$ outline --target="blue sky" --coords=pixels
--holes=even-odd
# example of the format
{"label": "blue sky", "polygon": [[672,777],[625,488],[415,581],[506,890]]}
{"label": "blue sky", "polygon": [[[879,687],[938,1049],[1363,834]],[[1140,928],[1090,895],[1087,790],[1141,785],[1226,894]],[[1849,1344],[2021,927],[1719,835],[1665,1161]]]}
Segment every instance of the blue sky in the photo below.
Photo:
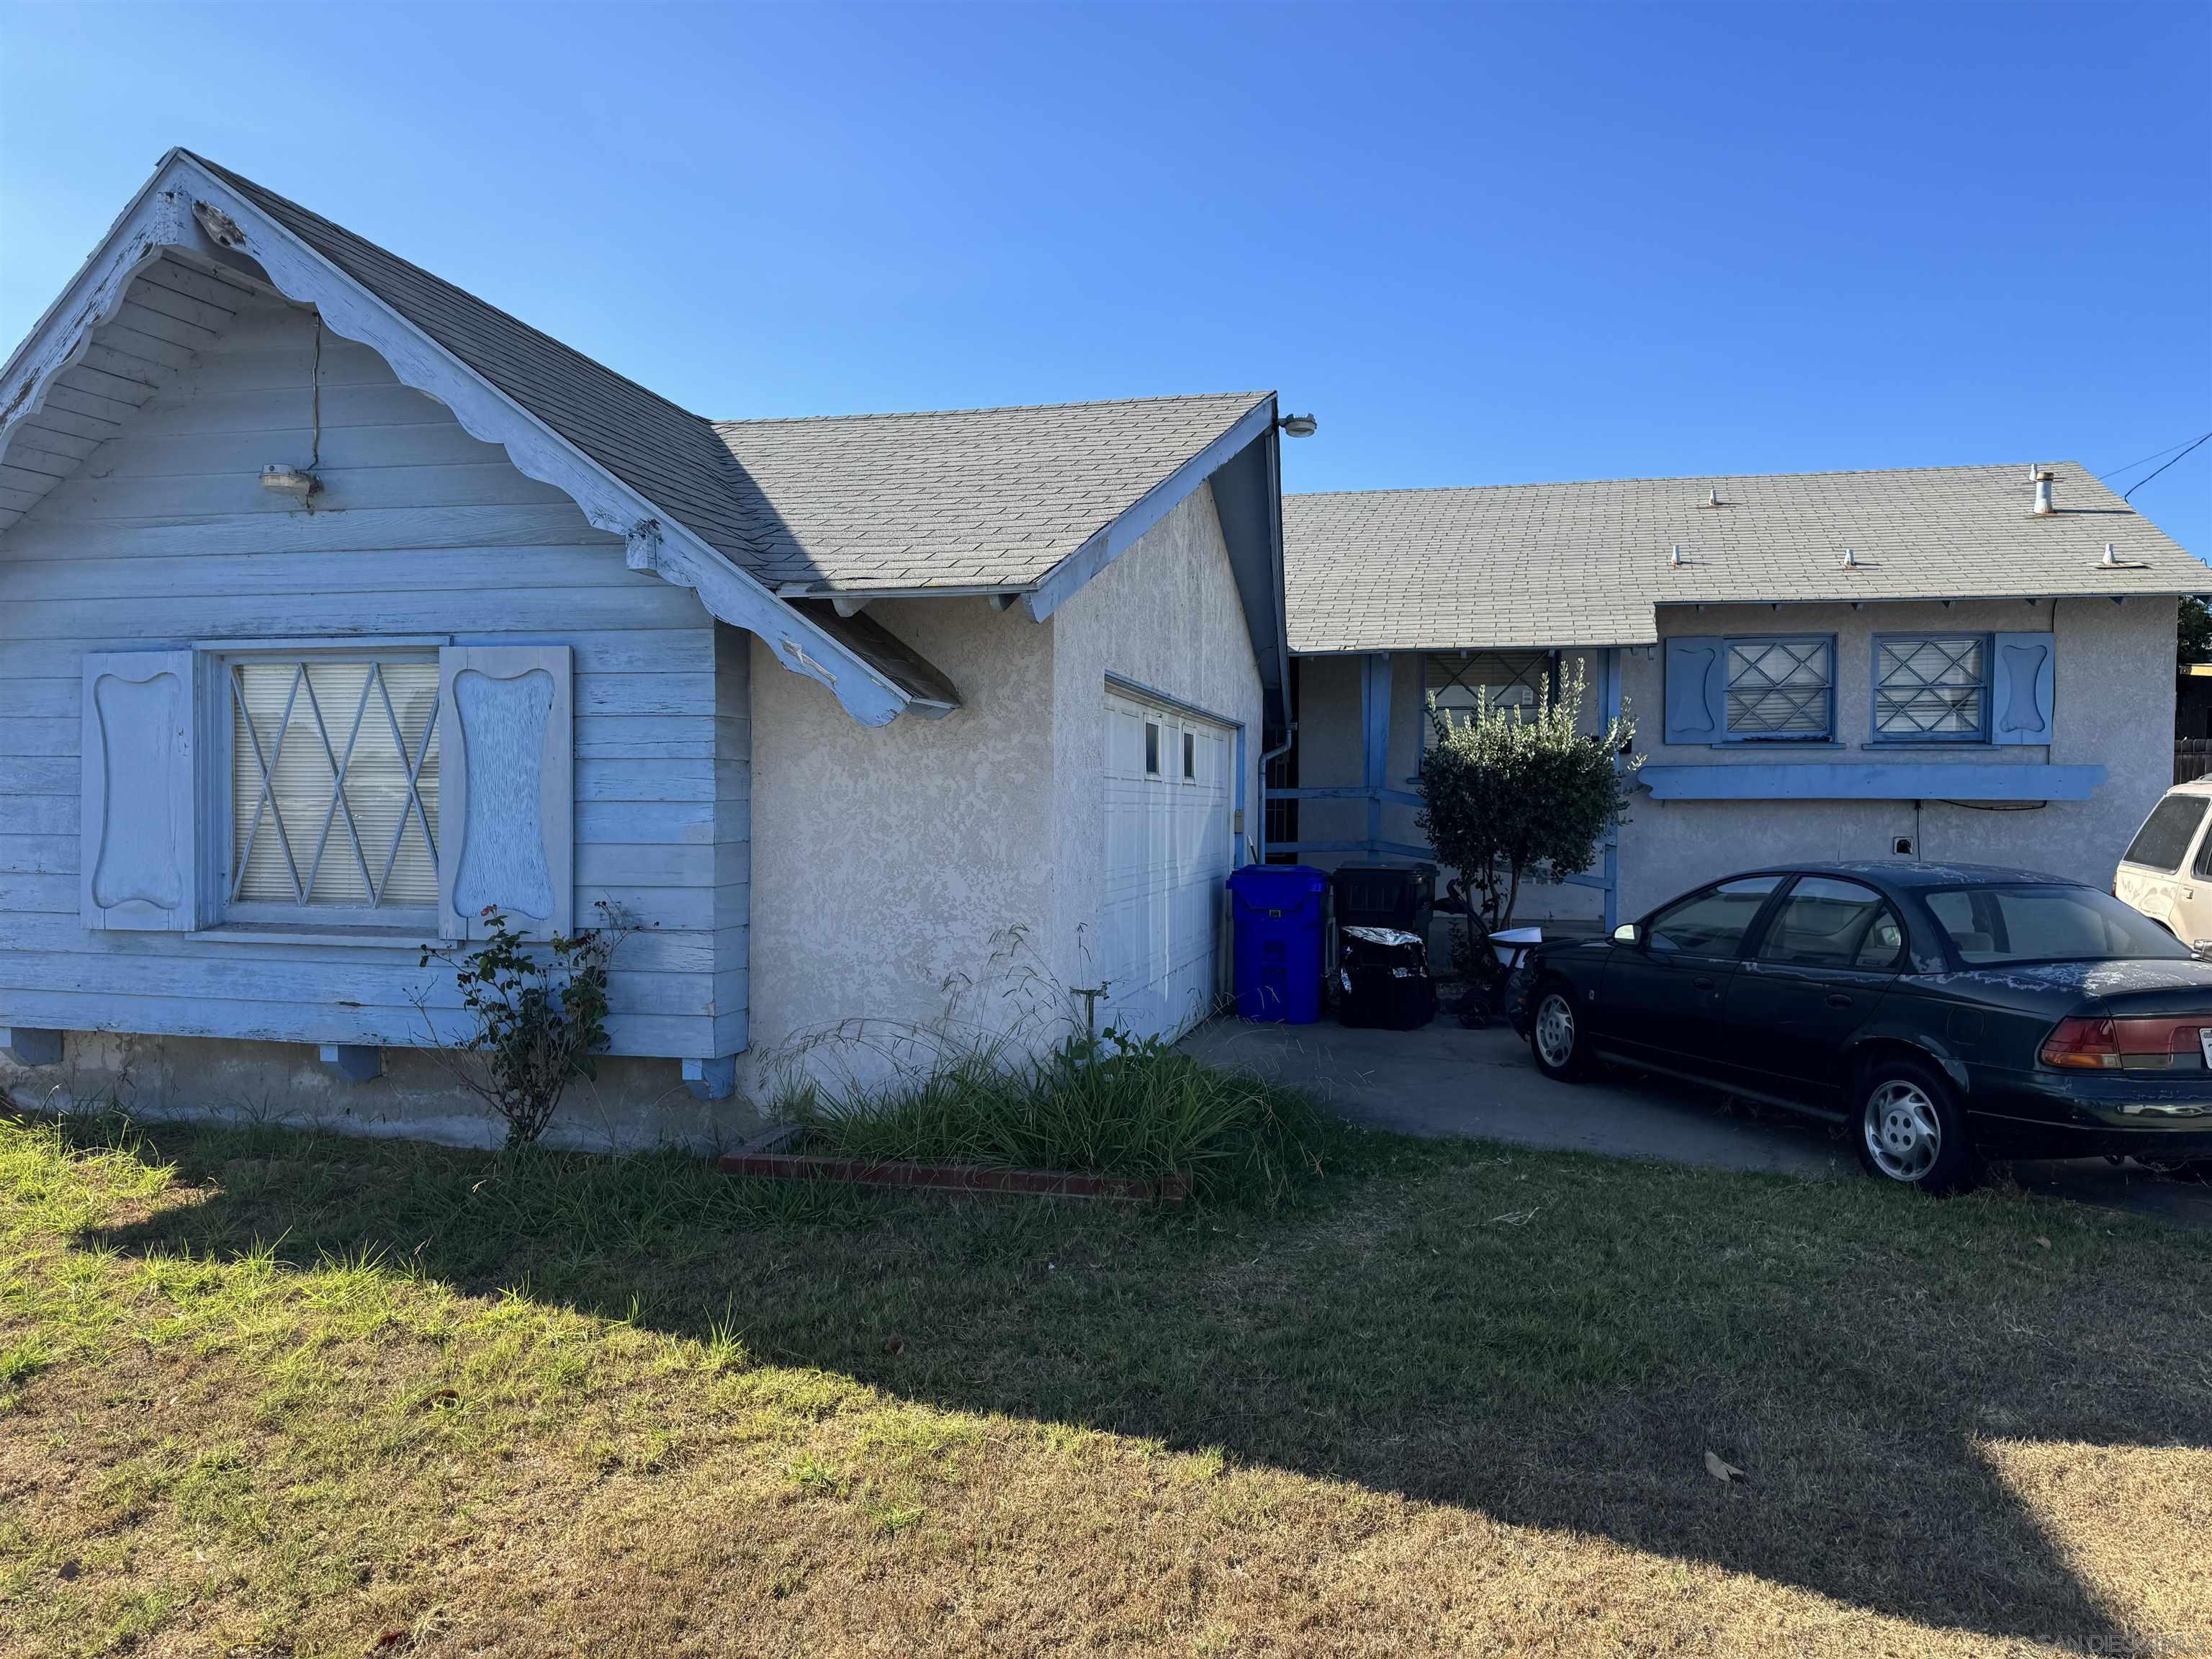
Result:
{"label": "blue sky", "polygon": [[[1319,436],[1285,447],[1291,489],[2075,459],[2102,473],[2212,428],[2212,6],[2162,5],[1129,6],[207,8],[0,4],[0,336],[20,338],[169,145],[192,146],[422,263],[702,414],[728,416],[1011,403],[1271,386],[1321,418]],[[2185,546],[2212,555],[2212,444],[2136,497]]]}

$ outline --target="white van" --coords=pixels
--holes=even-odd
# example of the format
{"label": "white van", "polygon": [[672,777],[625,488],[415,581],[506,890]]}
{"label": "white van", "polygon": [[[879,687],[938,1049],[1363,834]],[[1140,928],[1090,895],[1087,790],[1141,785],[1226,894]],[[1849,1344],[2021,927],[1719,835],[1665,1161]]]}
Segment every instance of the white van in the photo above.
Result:
{"label": "white van", "polygon": [[2207,809],[2212,809],[2212,776],[2173,787],[2159,802],[2124,853],[2115,876],[2113,892],[2119,899],[2161,924],[2194,948],[2212,951],[2212,835],[2206,834]]}

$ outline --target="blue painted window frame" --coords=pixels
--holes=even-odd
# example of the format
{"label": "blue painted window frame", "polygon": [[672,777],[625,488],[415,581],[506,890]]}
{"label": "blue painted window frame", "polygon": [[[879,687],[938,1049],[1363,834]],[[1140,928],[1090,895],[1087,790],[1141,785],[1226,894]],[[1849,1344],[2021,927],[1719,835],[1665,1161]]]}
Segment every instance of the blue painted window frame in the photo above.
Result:
{"label": "blue painted window frame", "polygon": [[[1760,745],[1827,744],[1834,742],[1837,726],[1837,694],[1838,641],[1835,634],[1802,633],[1798,634],[1761,634],[1721,636],[1723,648],[1723,733],[1712,746],[1749,744]],[[1737,732],[1729,728],[1727,704],[1735,650],[1742,646],[1802,645],[1808,643],[1823,644],[1826,652],[1826,674],[1825,724],[1820,732]]]}
{"label": "blue painted window frame", "polygon": [[[1901,630],[1875,634],[1869,647],[1869,741],[1871,747],[1911,747],[1928,745],[1989,745],[1995,676],[1995,633],[1969,629],[1950,630]],[[1879,710],[1883,644],[1901,640],[1935,641],[1976,640],[1980,643],[1983,659],[1979,719],[1976,732],[1885,733],[1881,730]]]}

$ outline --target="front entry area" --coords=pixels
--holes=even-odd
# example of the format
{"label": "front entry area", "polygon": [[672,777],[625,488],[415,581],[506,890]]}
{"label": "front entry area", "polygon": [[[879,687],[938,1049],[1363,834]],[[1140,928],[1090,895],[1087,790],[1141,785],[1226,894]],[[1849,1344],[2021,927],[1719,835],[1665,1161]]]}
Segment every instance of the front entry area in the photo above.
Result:
{"label": "front entry area", "polygon": [[1225,911],[1224,884],[1233,865],[1231,815],[1235,745],[1233,727],[1111,687],[1104,692],[1106,836],[1098,974],[1107,990],[1098,1011],[1099,1029],[1115,1025],[1133,1036],[1173,1038],[1212,1012],[1218,991],[1219,944]]}

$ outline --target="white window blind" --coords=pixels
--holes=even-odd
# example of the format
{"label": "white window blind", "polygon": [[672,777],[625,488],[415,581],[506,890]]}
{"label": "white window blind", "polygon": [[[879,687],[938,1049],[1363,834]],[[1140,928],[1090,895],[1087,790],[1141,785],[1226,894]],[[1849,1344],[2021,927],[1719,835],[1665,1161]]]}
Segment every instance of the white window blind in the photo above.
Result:
{"label": "white window blind", "polygon": [[440,896],[437,848],[439,665],[433,658],[290,659],[271,657],[236,659],[231,664],[233,840],[230,896],[234,902],[368,909],[434,908]]}

